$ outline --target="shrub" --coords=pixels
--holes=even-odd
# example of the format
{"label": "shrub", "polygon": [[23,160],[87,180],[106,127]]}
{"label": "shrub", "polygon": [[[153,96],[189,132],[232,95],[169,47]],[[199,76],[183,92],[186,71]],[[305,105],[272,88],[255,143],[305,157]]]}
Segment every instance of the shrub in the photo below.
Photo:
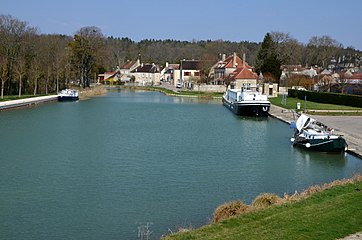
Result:
{"label": "shrub", "polygon": [[256,197],[252,203],[252,206],[255,208],[265,208],[273,205],[276,204],[282,203],[282,199],[278,196],[275,194],[269,193],[265,193]]}
{"label": "shrub", "polygon": [[216,223],[234,216],[237,216],[244,212],[248,210],[249,207],[241,201],[239,200],[235,201],[232,201],[221,205],[214,211],[213,218],[213,222]]}

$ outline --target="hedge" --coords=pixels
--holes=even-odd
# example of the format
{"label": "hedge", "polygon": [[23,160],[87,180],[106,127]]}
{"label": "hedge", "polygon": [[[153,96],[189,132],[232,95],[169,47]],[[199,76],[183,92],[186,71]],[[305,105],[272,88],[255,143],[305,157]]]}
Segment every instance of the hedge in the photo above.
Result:
{"label": "hedge", "polygon": [[301,91],[302,90],[289,89],[288,92],[288,96],[291,97],[296,97],[303,100],[306,98],[309,101],[321,103],[325,103],[332,104],[349,106],[362,108],[362,96],[358,95],[343,94],[337,93],[323,92]]}

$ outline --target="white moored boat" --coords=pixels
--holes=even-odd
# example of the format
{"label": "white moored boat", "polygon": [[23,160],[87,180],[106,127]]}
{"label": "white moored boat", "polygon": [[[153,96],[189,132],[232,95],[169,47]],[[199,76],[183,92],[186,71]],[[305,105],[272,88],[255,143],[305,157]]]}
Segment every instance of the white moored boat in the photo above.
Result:
{"label": "white moored boat", "polygon": [[222,99],[223,105],[230,109],[231,111],[237,115],[254,116],[267,117],[270,107],[270,103],[267,96],[260,93],[260,92],[256,91],[240,89],[228,89],[224,95]]}
{"label": "white moored boat", "polygon": [[58,101],[75,101],[79,100],[79,92],[78,90],[66,89],[64,90],[62,90],[58,95]]}

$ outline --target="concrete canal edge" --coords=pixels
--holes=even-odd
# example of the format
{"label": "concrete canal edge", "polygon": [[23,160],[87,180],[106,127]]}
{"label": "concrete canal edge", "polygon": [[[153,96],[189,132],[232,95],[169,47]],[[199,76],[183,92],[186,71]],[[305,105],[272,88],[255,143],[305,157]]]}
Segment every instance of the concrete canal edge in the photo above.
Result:
{"label": "concrete canal edge", "polygon": [[[333,120],[336,118],[332,116],[328,117],[328,123],[325,116],[322,117],[313,115],[313,119],[314,118],[330,127],[335,128],[335,133],[341,135],[346,139],[348,146],[347,152],[361,159],[362,161],[362,132],[350,130],[348,132],[347,128],[343,128],[343,126],[347,126],[349,127],[359,123],[359,122],[354,119],[347,116],[344,117],[344,125],[338,127],[340,128],[336,129],[337,122]],[[275,105],[271,105],[269,113],[270,116],[278,119],[286,123],[286,124],[290,124],[291,122],[296,121],[298,117],[295,112]],[[292,136],[292,131],[291,134]]]}
{"label": "concrete canal edge", "polygon": [[0,111],[13,109],[27,107],[38,104],[43,103],[55,101],[57,101],[57,95],[51,95],[47,96],[35,97],[21,99],[17,100],[13,100],[0,102]]}

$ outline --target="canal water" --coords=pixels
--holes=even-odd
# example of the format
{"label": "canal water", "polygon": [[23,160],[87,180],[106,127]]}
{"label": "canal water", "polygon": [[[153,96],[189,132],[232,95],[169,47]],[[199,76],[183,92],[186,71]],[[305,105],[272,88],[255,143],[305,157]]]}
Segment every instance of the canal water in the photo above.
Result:
{"label": "canal water", "polygon": [[106,95],[78,102],[45,104],[33,108],[0,112],[0,239],[138,239],[139,230],[148,224],[151,234],[149,239],[158,239],[161,235],[173,232],[180,228],[199,227],[209,222],[216,207],[225,202],[239,198],[248,204],[258,195],[265,192],[281,194],[302,190],[309,186],[351,176],[362,169],[362,161],[348,154],[327,154],[310,152],[293,148],[289,142],[292,132],[289,126],[271,117],[264,119],[236,117],[219,102],[204,102],[191,98],[168,97],[156,92],[147,92],[123,90],[110,92]]}

